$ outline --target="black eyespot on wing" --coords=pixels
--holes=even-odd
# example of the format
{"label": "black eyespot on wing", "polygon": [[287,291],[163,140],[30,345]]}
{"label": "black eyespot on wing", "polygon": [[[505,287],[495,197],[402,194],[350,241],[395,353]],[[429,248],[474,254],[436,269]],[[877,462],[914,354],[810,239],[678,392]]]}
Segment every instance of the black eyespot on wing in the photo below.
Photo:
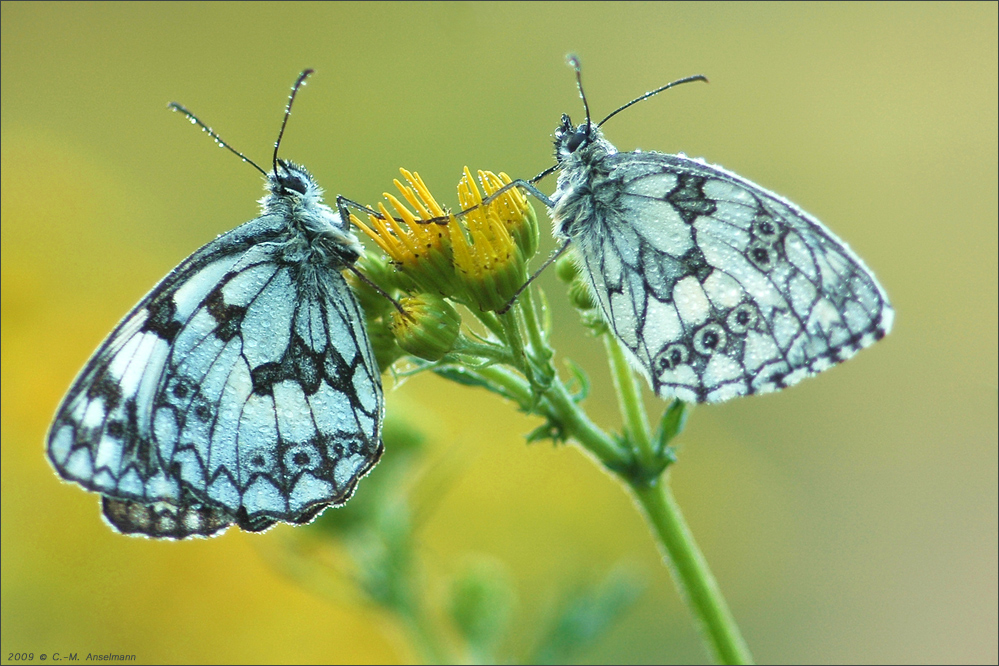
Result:
{"label": "black eyespot on wing", "polygon": [[775,241],[780,237],[781,231],[781,226],[775,219],[768,215],[760,213],[756,217],[752,226],[752,233],[758,238],[767,243],[771,243]]}
{"label": "black eyespot on wing", "polygon": [[758,320],[758,316],[756,308],[752,305],[748,303],[743,303],[734,308],[728,315],[726,319],[726,326],[732,332],[738,334],[746,333],[749,329],[754,328]]}
{"label": "black eyespot on wing", "polygon": [[722,349],[726,346],[727,338],[724,329],[717,324],[709,323],[697,331],[694,336],[693,345],[695,350],[700,354],[707,356],[712,354],[717,350]]}
{"label": "black eyespot on wing", "polygon": [[771,269],[773,262],[772,251],[768,248],[762,245],[754,245],[749,248],[748,255],[753,264],[763,271],[767,271]]}
{"label": "black eyespot on wing", "polygon": [[668,370],[672,370],[687,361],[687,348],[682,344],[676,343],[667,347],[654,362],[654,366],[658,373]]}

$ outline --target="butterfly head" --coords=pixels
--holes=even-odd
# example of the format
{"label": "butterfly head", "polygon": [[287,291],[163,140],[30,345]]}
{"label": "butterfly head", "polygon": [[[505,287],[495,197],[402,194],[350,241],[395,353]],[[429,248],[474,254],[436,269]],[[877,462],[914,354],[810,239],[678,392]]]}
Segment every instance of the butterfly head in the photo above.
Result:
{"label": "butterfly head", "polygon": [[278,160],[274,171],[267,174],[267,183],[266,188],[273,196],[283,198],[292,198],[304,202],[308,200],[322,200],[322,190],[316,183],[314,178],[304,167],[285,160]]}
{"label": "butterfly head", "polygon": [[304,245],[314,250],[332,241],[332,249],[341,262],[352,263],[363,251],[356,237],[338,214],[323,202],[323,190],[316,182],[313,176],[303,167],[290,161],[278,159],[274,170],[266,174],[266,188],[269,194],[260,201],[263,215],[278,215],[284,219]]}
{"label": "butterfly head", "polygon": [[594,124],[584,123],[574,127],[569,115],[563,114],[560,125],[556,129],[554,133],[555,157],[558,163],[562,165],[571,160],[583,159],[587,161],[607,155],[618,151],[603,137],[602,133]]}

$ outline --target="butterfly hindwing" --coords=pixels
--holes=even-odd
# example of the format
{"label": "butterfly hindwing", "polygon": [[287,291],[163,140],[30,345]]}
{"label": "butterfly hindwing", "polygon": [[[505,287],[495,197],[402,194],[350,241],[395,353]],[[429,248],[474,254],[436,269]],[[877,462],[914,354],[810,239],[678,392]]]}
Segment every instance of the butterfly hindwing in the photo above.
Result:
{"label": "butterfly hindwing", "polygon": [[736,396],[777,390],[838,363],[884,336],[891,328],[893,313],[883,289],[861,260],[817,220],[788,201],[724,169],[682,156],[640,151],[620,154],[592,127],[593,137],[568,150],[569,138],[584,133],[565,125],[555,135],[561,170],[553,215],[557,235],[571,239],[607,322],[657,394],[693,402],[719,402]]}

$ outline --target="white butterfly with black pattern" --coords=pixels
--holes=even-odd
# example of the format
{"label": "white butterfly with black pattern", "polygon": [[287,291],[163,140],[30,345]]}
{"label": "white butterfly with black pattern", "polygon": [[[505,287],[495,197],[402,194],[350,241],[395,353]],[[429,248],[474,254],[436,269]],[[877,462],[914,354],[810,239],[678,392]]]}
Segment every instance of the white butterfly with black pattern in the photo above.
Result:
{"label": "white butterfly with black pattern", "polygon": [[[267,195],[261,199],[261,215],[212,241],[186,259],[144,297],[93,354],[61,403],[48,434],[47,457],[61,476],[103,496],[103,514],[113,527],[124,533],[176,539],[216,534],[234,523],[247,531],[261,531],[279,522],[302,524],[349,498],[359,479],[373,467],[382,452],[381,432],[383,401],[379,372],[363,324],[363,315],[341,272],[363,253],[346,220],[323,203],[322,191],[305,168],[277,158],[276,144],[273,171],[265,173]],[[174,105],[226,147],[222,140],[182,107]],[[285,121],[296,91],[312,71],[306,70],[293,88]]]}
{"label": "white butterfly with black pattern", "polygon": [[[576,247],[576,257],[605,319],[633,363],[659,396],[691,402],[721,402],[738,396],[780,390],[846,359],[890,333],[894,316],[885,291],[859,257],[819,221],[789,201],[726,170],[686,156],[638,151],[621,153],[605,138],[598,126],[623,109],[679,83],[705,79],[695,75],[639,97],[594,125],[588,120],[576,128],[565,114],[555,134],[557,190],[547,202],[557,238]],[[579,79],[579,61],[571,57],[570,62]]]}

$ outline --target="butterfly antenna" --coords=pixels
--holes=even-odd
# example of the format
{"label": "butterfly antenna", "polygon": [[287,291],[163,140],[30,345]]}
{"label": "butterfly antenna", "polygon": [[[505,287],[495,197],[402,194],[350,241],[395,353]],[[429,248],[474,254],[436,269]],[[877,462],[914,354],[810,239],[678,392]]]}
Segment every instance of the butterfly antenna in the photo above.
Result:
{"label": "butterfly antenna", "polygon": [[708,79],[702,75],[693,75],[672,82],[652,91],[648,92],[620,107],[611,113],[598,123],[597,127],[600,127],[615,115],[637,103],[660,93],[670,88],[686,83],[697,81],[702,81],[707,83]]}
{"label": "butterfly antenna", "polygon": [[186,116],[191,123],[197,125],[211,137],[217,145],[226,149],[238,156],[243,161],[250,164],[265,176],[268,174],[265,171],[248,157],[235,149],[227,143],[211,128],[204,123],[190,111],[181,105],[175,102],[168,103],[168,108],[173,111],[179,112]]}
{"label": "butterfly antenna", "polygon": [[314,73],[314,69],[309,68],[301,72],[301,73],[292,87],[286,107],[279,134],[275,143],[273,157],[273,165],[275,177],[277,176],[278,158],[278,153],[280,144],[291,112],[293,103],[299,90],[305,83],[307,78]]}
{"label": "butterfly antenna", "polygon": [[586,118],[586,134],[588,138],[591,134],[591,117],[587,99],[584,92],[581,80],[581,63],[578,57],[574,54],[567,55],[567,63],[574,69],[578,90],[583,102]]}

